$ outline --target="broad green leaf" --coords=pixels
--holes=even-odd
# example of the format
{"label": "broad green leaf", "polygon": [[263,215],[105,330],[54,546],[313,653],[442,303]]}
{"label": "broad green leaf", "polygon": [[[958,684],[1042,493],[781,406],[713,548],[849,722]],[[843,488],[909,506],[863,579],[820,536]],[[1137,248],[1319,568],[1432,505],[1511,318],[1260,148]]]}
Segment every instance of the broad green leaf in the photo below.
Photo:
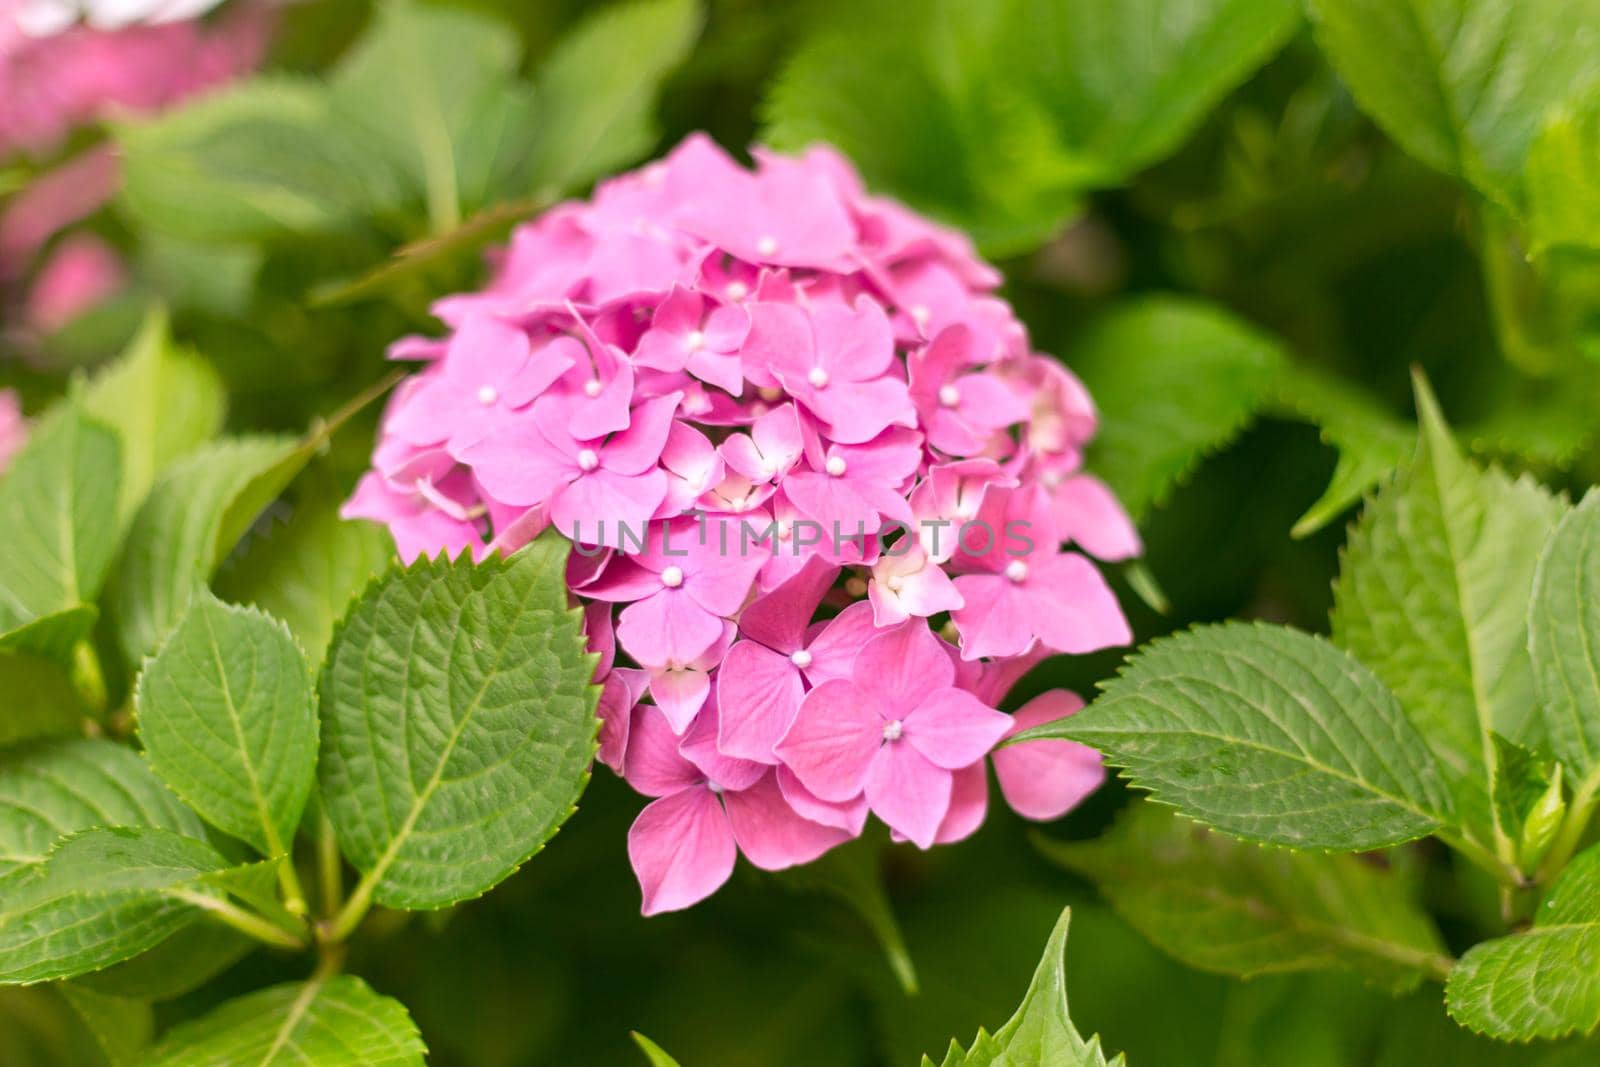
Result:
{"label": "broad green leaf", "polygon": [[1493,755],[1491,732],[1537,748],[1540,741],[1528,647],[1527,608],[1538,551],[1564,506],[1530,479],[1513,482],[1496,469],[1480,470],[1461,456],[1427,387],[1418,380],[1418,403],[1422,433],[1415,459],[1375,496],[1350,534],[1336,589],[1332,622],[1335,641],[1359,658],[1391,689],[1437,756],[1460,806],[1463,825],[1486,845],[1498,840],[1488,794]]}
{"label": "broad green leaf", "polygon": [[116,548],[121,449],[114,432],[70,402],[40,425],[0,481],[0,543],[5,545],[6,565],[0,572],[0,631],[8,630],[95,599]]}
{"label": "broad green leaf", "polygon": [[536,81],[537,118],[534,129],[529,186],[537,198],[548,202],[645,154],[658,138],[653,114],[655,99],[664,79],[689,53],[700,30],[702,16],[698,0],[637,0],[597,11],[563,37],[539,71]]}
{"label": "broad green leaf", "polygon": [[592,669],[574,609],[568,609],[564,581],[565,540],[545,535],[506,561],[420,560],[407,569],[391,571],[364,594],[347,615],[333,641],[320,681],[322,735],[320,791],[343,853],[361,872],[373,900],[392,907],[435,908],[477,896],[505,878],[537,851],[569,815],[588,778],[597,727]]}
{"label": "broad green leaf", "polygon": [[1244,843],[1206,829],[1151,803],[1139,803],[1124,812],[1110,831],[1092,841],[1064,842],[1036,839],[1047,856],[1093,881],[1122,918],[1158,946],[1192,968],[1239,976],[1344,968],[1397,991],[1414,986],[1424,974],[1442,976],[1451,964],[1428,917],[1411,902],[1412,892],[1395,871],[1365,857],[1285,850]]}
{"label": "broad green leaf", "polygon": [[196,923],[184,927],[156,946],[132,958],[99,971],[72,979],[74,984],[108,996],[159,1001],[171,999],[195,990],[241,959],[260,943],[221,923]]}
{"label": "broad green leaf", "polygon": [[397,1000],[377,994],[358,977],[344,975],[302,983],[287,983],[231,1000],[202,1018],[176,1026],[148,1056],[145,1067],[215,1067],[222,1064],[248,1064],[252,1067],[341,1067],[358,1064],[365,1067],[421,1067],[427,1049],[406,1010]]}
{"label": "broad green leaf", "polygon": [[1356,503],[1409,456],[1415,442],[1415,428],[1388,413],[1360,387],[1307,363],[1285,363],[1276,387],[1275,409],[1319,427],[1323,441],[1335,448],[1339,455],[1334,474],[1323,494],[1295,524],[1292,534],[1302,538],[1318,531]]}
{"label": "broad green leaf", "polygon": [[199,96],[195,101],[155,117],[126,121],[116,128],[122,171],[121,205],[136,222],[162,232],[202,242],[244,242],[339,228],[396,201],[393,177],[340,128],[321,84],[284,75],[255,78]]}
{"label": "broad green leaf", "polygon": [[1558,797],[1562,789],[1555,777],[1561,773],[1560,767],[1551,759],[1494,733],[1491,737],[1495,755],[1490,793],[1498,821],[1507,837],[1516,840],[1520,838],[1530,815],[1534,815],[1550,793],[1554,781]]}
{"label": "broad green leaf", "polygon": [[[1066,991],[1065,949],[1071,913],[1068,908],[1057,923],[1023,1001],[1011,1019],[991,1036],[982,1029],[968,1051],[953,1041],[940,1067],[1031,1067],[1047,1064],[1051,1067],[1124,1067],[1125,1059],[1120,1055],[1107,1063],[1097,1036],[1085,1041],[1070,1021]],[[934,1061],[924,1056],[923,1067],[934,1067]]]}
{"label": "broad green leaf", "polygon": [[1216,307],[1180,298],[1161,297],[1128,304],[1101,319],[1072,349],[1067,363],[1089,388],[1101,413],[1100,431],[1092,446],[1093,468],[1106,479],[1132,514],[1139,515],[1160,502],[1207,454],[1227,444],[1254,415],[1283,368],[1284,356],[1277,343]]}
{"label": "broad green leaf", "polygon": [[1581,94],[1600,74],[1593,60],[1593,42],[1578,29],[1600,23],[1600,1],[1584,0],[1310,0],[1318,40],[1360,104],[1407,151],[1429,165],[1467,180],[1487,195],[1514,209],[1521,201],[1521,173],[1529,149],[1551,109]]}
{"label": "broad green leaf", "polygon": [[315,698],[304,655],[283,623],[254,609],[225,604],[203,589],[193,597],[188,610],[140,676],[136,694],[138,733],[150,763],[163,780],[205,820],[272,858],[288,852],[314,780],[317,745]]}
{"label": "broad green leaf", "polygon": [[197,917],[207,898],[199,879],[227,864],[208,844],[169,831],[146,828],[89,829],[60,840],[44,862],[0,877],[0,983],[19,984],[69,977],[97,970],[148,950]]}
{"label": "broad green leaf", "polygon": [[224,598],[256,605],[286,623],[314,664],[319,666],[335,626],[357,594],[392,562],[394,543],[382,526],[369,522],[344,520],[339,517],[340,500],[330,487],[303,497],[285,525],[273,527],[252,542],[216,580],[218,591]]}
{"label": "broad green leaf", "polygon": [[138,1067],[154,1033],[154,1016],[148,1000],[107,995],[71,982],[60,985],[60,992],[94,1036],[112,1067]]}
{"label": "broad green leaf", "polygon": [[652,1067],[680,1067],[677,1061],[646,1036],[634,1031],[631,1036],[648,1060]]}
{"label": "broad green leaf", "polygon": [[0,650],[34,654],[51,660],[64,666],[71,666],[76,645],[90,636],[99,615],[98,609],[92,604],[80,604],[70,608],[45,615],[0,634]]}
{"label": "broad green leaf", "polygon": [[14,745],[21,741],[81,732],[89,710],[65,669],[58,662],[28,653],[0,651],[0,746]]}
{"label": "broad green leaf", "polygon": [[186,609],[195,592],[204,587],[212,572],[264,507],[277,496],[309,458],[309,448],[285,437],[244,437],[219,440],[194,451],[168,468],[156,483],[135,517],[107,593],[121,644],[131,662],[153,651]]}
{"label": "broad green leaf", "polygon": [[1600,249],[1600,97],[1590,97],[1581,108],[1563,108],[1548,117],[1528,156],[1526,175],[1529,204],[1528,226],[1535,253],[1565,247],[1592,250]]}
{"label": "broad green leaf", "polygon": [[409,197],[426,202],[435,233],[458,225],[464,205],[481,206],[526,150],[533,121],[531,94],[514,79],[521,51],[515,34],[495,19],[472,12],[398,0],[378,7],[373,24],[330,77],[330,103],[355,144],[389,163]]}
{"label": "broad green leaf", "polygon": [[1568,513],[1549,536],[1538,559],[1529,614],[1529,644],[1538,708],[1551,749],[1577,781],[1600,773],[1600,491],[1591,491],[1578,507]]}
{"label": "broad green leaf", "polygon": [[214,436],[222,425],[225,403],[224,389],[215,371],[195,354],[174,344],[165,313],[150,312],[138,334],[118,359],[96,375],[85,390],[84,410],[117,430],[121,438],[123,475],[120,514],[130,518],[159,473],[179,456]]}
{"label": "broad green leaf", "polygon": [[1118,3],[1082,3],[1075,0],[1002,0],[983,4],[949,0],[921,7],[913,18],[901,4],[879,1],[821,8],[809,33],[772,85],[765,106],[765,141],[788,151],[828,141],[859,165],[869,184],[965,228],[992,254],[1016,253],[1038,244],[1078,211],[1085,191],[1117,185],[1177,147],[1215,103],[1281,46],[1300,23],[1299,5],[1288,0],[1125,0]]}
{"label": "broad green leaf", "polygon": [[1600,849],[1598,845],[1579,855],[1557,879],[1535,915],[1533,926],[1526,932],[1478,944],[1468,951],[1451,975],[1446,988],[1448,1012],[1463,1026],[1498,1039],[1521,1041],[1590,1032],[1600,1025],[1600,943]]}
{"label": "broad green leaf", "polygon": [[52,845],[62,836],[97,827],[154,827],[193,837],[203,836],[203,825],[156,777],[140,754],[125,746],[99,738],[41,742],[0,752],[0,878],[22,866],[43,863]]}
{"label": "broad green leaf", "polygon": [[1308,849],[1359,851],[1403,843],[1453,822],[1452,800],[1435,759],[1392,695],[1359,661],[1322,639],[1284,627],[1229,622],[1153,641],[1104,690],[1092,705],[1069,718],[1027,732],[1019,737],[1066,737],[1102,750],[1109,762],[1125,768],[1130,782],[1189,816],[1245,840]]}

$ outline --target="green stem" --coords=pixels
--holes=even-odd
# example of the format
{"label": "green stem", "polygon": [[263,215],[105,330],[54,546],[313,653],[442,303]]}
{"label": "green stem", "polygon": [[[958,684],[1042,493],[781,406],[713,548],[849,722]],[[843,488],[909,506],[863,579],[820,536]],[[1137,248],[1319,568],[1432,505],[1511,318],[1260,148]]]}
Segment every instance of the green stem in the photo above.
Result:
{"label": "green stem", "polygon": [[1527,879],[1512,863],[1506,862],[1472,838],[1453,830],[1439,830],[1435,835],[1438,839],[1494,877],[1501,886],[1510,889],[1522,889],[1527,887]]}
{"label": "green stem", "polygon": [[367,914],[372,904],[372,896],[384,867],[378,866],[361,878],[354,891],[336,915],[322,925],[321,936],[326,941],[341,942],[347,939]]}
{"label": "green stem", "polygon": [[319,885],[322,914],[326,917],[336,916],[343,902],[343,885],[341,856],[332,824],[325,811],[321,815],[317,844],[317,855],[320,885]]}
{"label": "green stem", "polygon": [[204,910],[217,920],[249,936],[273,946],[296,950],[306,948],[306,942],[304,938],[285,929],[259,915],[239,907],[226,900],[191,891],[179,891],[174,894],[177,898]]}
{"label": "green stem", "polygon": [[1582,783],[1574,796],[1556,838],[1539,869],[1538,880],[1542,883],[1548,883],[1566,867],[1582,841],[1600,798],[1600,768],[1596,768]]}
{"label": "green stem", "polygon": [[303,889],[291,855],[285,855],[278,867],[278,878],[285,909],[291,914],[297,917],[303,916],[308,912],[308,907]]}

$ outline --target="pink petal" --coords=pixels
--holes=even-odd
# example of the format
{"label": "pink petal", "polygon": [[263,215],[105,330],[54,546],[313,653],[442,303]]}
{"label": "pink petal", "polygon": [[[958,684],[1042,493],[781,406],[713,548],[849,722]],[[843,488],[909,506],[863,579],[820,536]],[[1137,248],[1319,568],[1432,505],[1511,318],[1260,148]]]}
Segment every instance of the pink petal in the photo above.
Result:
{"label": "pink petal", "polygon": [[1080,474],[1064,480],[1054,491],[1053,498],[1055,520],[1061,532],[1097,558],[1110,561],[1132,558],[1140,554],[1142,545],[1134,525],[1109,488],[1102,482],[1088,474]]}
{"label": "pink petal", "polygon": [[817,556],[809,556],[798,572],[778,587],[750,603],[739,616],[739,626],[742,633],[778,652],[791,653],[800,649],[804,642],[806,630],[824,595],[838,576],[839,569]]}
{"label": "pink petal", "polygon": [[964,603],[962,608],[951,612],[951,617],[960,632],[962,659],[970,661],[985,657],[1008,657],[1027,653],[1035,638],[1024,600],[1016,584],[1002,575],[974,574],[955,578],[954,584]]}
{"label": "pink petal", "polygon": [[649,704],[639,704],[633,708],[628,732],[626,757],[624,761],[624,776],[629,785],[646,796],[661,797],[690,787],[703,780],[705,774],[679,752],[679,738],[659,710]]}
{"label": "pink petal", "polygon": [[793,723],[775,748],[776,756],[793,771],[804,786],[821,799],[836,802],[849,801],[862,792],[873,759],[882,744],[883,720],[869,702],[868,695],[850,681],[833,680],[824,682],[805,696]]}
{"label": "pink petal", "polygon": [[1132,635],[1115,596],[1095,566],[1083,556],[1068,551],[1049,557],[1034,556],[1029,561],[1030,573],[1026,586],[1030,602],[1028,609],[1034,629],[1045,644],[1061,652],[1079,654],[1132,643]]}
{"label": "pink petal", "polygon": [[866,443],[891,426],[916,426],[916,413],[904,382],[890,375],[866,381],[838,383],[819,390],[810,390],[805,402],[807,407],[828,425],[830,438],[841,444]]}
{"label": "pink petal", "polygon": [[985,705],[972,695],[962,690],[951,688],[935,693],[920,703],[904,720],[904,737],[920,752],[938,766],[954,771],[981,760],[1007,732],[1011,725],[1010,717]]}
{"label": "pink petal", "polygon": [[[1103,783],[1106,773],[1100,755],[1090,747],[1066,740],[1039,740],[997,748],[992,757],[1001,789],[1009,805],[1025,818],[1041,821],[1055,820],[1079,804]],[[1066,690],[1052,690],[1032,699],[1017,712],[1007,736],[1073,714],[1083,706],[1083,700]]]}
{"label": "pink petal", "polygon": [[766,870],[778,870],[812,861],[853,836],[843,830],[814,822],[797,813],[788,803],[776,780],[776,771],[770,771],[746,790],[724,792],[723,798],[732,831],[740,850],[753,865]]}
{"label": "pink petal", "polygon": [[646,667],[662,668],[671,663],[689,663],[702,654],[722,636],[724,620],[704,610],[680,588],[674,589],[662,587],[657,593],[631,604],[621,612],[617,629],[618,639],[633,658]]}
{"label": "pink petal", "polygon": [[986,818],[988,799],[988,775],[982,760],[954,772],[952,779],[952,793],[948,811],[940,825],[934,841],[938,844],[950,844],[964,839],[976,831]]}
{"label": "pink petal", "polygon": [[814,635],[805,647],[811,655],[811,662],[805,670],[806,679],[814,684],[833,678],[852,679],[855,659],[867,641],[887,631],[875,626],[872,607],[867,601],[856,601],[832,619],[813,628]]}
{"label": "pink petal", "polygon": [[720,709],[715,699],[709,702],[684,735],[679,745],[679,753],[694,764],[718,790],[735,791],[747,788],[767,773],[769,768],[765,764],[732,757],[720,751],[717,742],[720,729]]}
{"label": "pink petal", "polygon": [[675,732],[682,734],[701,710],[711,689],[710,678],[707,672],[690,668],[669,667],[650,672],[650,695]]}
{"label": "pink petal", "polygon": [[613,436],[597,451],[601,463],[607,469],[623,475],[640,475],[656,465],[666,445],[681,394],[674,393],[646,402],[633,409],[627,429]]}
{"label": "pink petal", "polygon": [[884,719],[904,719],[930,697],[953,684],[955,672],[943,642],[931,632],[924,621],[918,620],[878,634],[862,647],[853,664],[852,676],[871,707],[877,709]]}
{"label": "pink petal", "polygon": [[871,763],[865,784],[865,792],[872,811],[888,825],[925,850],[934,844],[940,825],[949,809],[953,789],[951,772],[935,765],[904,741],[885,743]]}
{"label": "pink petal", "polygon": [[753,641],[740,641],[732,646],[718,671],[717,688],[721,722],[717,747],[729,755],[768,764],[779,762],[773,750],[793,722],[804,694],[800,671],[788,657]]}
{"label": "pink petal", "polygon": [[801,816],[817,823],[845,831],[852,837],[859,836],[864,828],[869,809],[865,795],[859,795],[846,802],[831,802],[822,800],[806,789],[788,766],[780,765],[776,770],[776,779],[787,803]]}
{"label": "pink petal", "polygon": [[647,687],[648,679],[646,672],[630,668],[618,668],[606,674],[596,713],[603,720],[599,733],[598,759],[620,776],[624,776],[634,708]]}
{"label": "pink petal", "polygon": [[558,490],[551,501],[551,521],[562,535],[580,543],[620,548],[629,543],[627,536],[645,530],[656,508],[666,497],[667,477],[658,467],[638,476],[624,476],[602,467],[582,475]]}
{"label": "pink petal", "polygon": [[652,802],[639,815],[628,832],[628,855],[643,894],[642,913],[647,916],[685,908],[705,899],[723,885],[731,875],[737,856],[733,833],[720,802],[710,790],[699,786],[686,789]]}

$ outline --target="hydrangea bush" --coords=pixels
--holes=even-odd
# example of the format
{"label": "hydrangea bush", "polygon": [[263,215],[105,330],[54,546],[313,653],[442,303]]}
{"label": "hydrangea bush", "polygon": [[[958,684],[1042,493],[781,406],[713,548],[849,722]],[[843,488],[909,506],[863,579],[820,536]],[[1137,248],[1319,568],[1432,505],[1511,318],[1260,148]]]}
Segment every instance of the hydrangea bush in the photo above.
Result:
{"label": "hydrangea bush", "polygon": [[459,0],[0,0],[0,1065],[7,1067],[454,1067],[645,1062],[661,1067],[1262,1065],[1571,1067],[1600,1061],[1600,553],[1600,285],[1598,0],[1248,0],[793,4]]}
{"label": "hydrangea bush", "polygon": [[[753,173],[697,135],[659,162],[601,184],[590,201],[562,205],[517,228],[484,290],[445,298],[433,308],[452,333],[400,340],[390,355],[426,363],[389,404],[373,463],[344,514],[387,523],[402,554],[514,552],[550,526],[576,546],[566,579],[600,663],[603,762],[652,799],[628,835],[647,914],[687,906],[713,891],[731,875],[736,851],[767,870],[806,862],[861,832],[869,811],[920,848],[967,837],[981,825],[987,804],[986,756],[1005,735],[1071,712],[1080,702],[1060,691],[1039,697],[1013,717],[996,710],[1012,683],[1043,656],[1125,645],[1130,635],[1115,597],[1081,548],[1110,561],[1135,555],[1138,535],[1108,489],[1082,467],[1097,420],[1088,392],[1056,359],[1032,351],[1025,329],[994,291],[1000,279],[962,237],[866,191],[846,160],[821,147],[797,159],[759,151]],[[1021,746],[996,764],[1006,798],[1031,818],[1056,819],[1100,783],[1098,758],[1078,745]]]}

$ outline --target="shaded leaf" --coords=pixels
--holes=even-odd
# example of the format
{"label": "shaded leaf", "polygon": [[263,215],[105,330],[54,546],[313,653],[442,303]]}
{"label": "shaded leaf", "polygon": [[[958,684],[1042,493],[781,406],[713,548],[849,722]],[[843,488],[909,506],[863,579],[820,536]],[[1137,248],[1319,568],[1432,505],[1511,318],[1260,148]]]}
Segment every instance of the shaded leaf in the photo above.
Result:
{"label": "shaded leaf", "polygon": [[1600,773],[1600,491],[1591,491],[1578,507],[1569,512],[1552,531],[1539,556],[1529,610],[1529,647],[1538,709],[1552,751],[1578,780]]}

